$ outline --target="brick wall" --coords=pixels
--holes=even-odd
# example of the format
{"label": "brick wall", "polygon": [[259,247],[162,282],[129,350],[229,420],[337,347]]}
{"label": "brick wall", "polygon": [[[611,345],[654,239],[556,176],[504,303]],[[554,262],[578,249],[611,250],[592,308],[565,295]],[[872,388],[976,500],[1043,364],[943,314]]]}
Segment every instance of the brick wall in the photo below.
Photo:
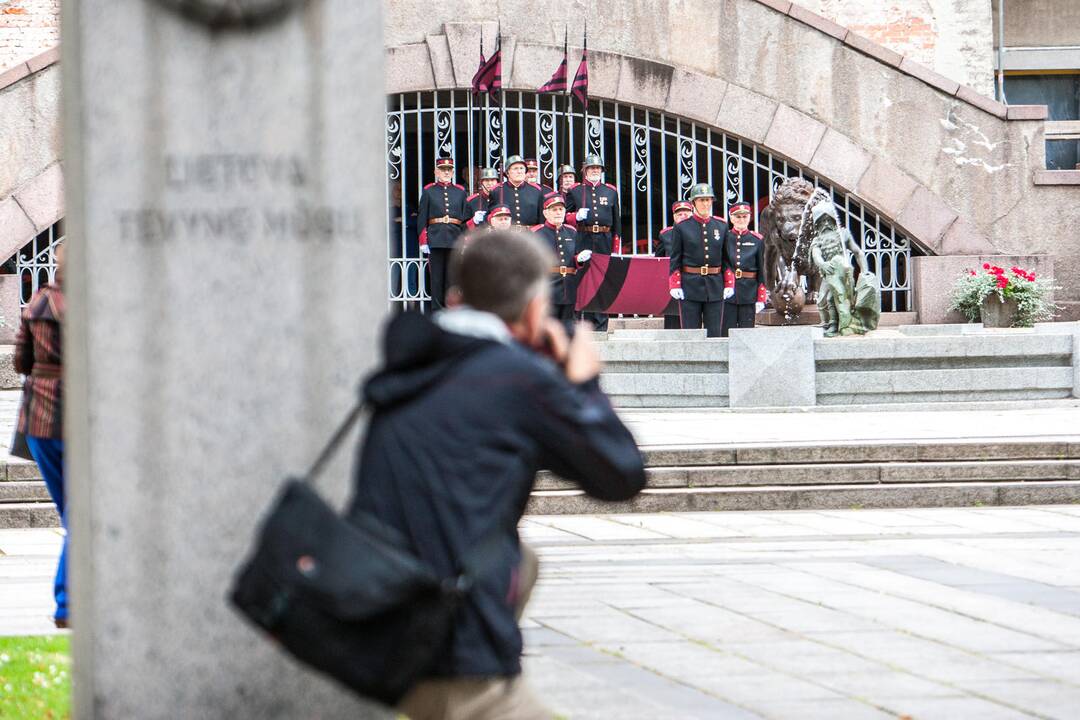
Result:
{"label": "brick wall", "polygon": [[993,96],[993,21],[988,0],[885,0],[872,2],[867,0],[796,0],[797,3],[895,51],[911,58],[962,84],[968,85],[988,96]]}
{"label": "brick wall", "polygon": [[0,72],[58,45],[60,40],[60,0],[0,0]]}

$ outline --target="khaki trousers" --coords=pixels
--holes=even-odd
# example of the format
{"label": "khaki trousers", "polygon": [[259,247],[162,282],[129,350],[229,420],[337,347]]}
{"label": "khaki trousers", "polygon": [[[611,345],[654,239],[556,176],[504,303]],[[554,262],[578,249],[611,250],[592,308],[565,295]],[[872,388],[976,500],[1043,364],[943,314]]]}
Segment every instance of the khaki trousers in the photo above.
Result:
{"label": "khaki trousers", "polygon": [[[466,678],[429,680],[418,683],[399,704],[397,710],[412,720],[552,720],[553,714],[541,704],[520,676],[509,678]],[[523,543],[521,547],[522,559],[518,575],[518,594],[514,616],[520,620],[538,576],[538,557],[532,549]]]}

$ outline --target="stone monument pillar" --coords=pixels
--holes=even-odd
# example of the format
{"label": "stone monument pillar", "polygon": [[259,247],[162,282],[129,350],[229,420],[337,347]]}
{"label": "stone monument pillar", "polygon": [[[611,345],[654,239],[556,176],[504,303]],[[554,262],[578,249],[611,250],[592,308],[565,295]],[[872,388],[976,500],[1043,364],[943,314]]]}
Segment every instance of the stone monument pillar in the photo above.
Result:
{"label": "stone monument pillar", "polygon": [[[231,579],[284,475],[302,470],[353,401],[359,380],[374,362],[376,335],[387,308],[381,3],[343,0],[70,0],[63,7],[63,63],[69,219],[65,356],[75,710],[78,719],[381,718],[339,688],[301,669],[240,620],[224,599]],[[327,479],[329,498],[344,500],[348,458]]]}

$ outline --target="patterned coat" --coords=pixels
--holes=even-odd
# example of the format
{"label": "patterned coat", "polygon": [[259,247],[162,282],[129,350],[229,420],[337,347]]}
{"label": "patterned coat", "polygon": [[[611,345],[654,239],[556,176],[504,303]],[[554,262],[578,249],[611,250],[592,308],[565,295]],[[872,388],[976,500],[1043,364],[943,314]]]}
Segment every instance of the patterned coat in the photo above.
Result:
{"label": "patterned coat", "polygon": [[65,310],[65,302],[62,290],[58,285],[48,284],[39,289],[23,312],[15,346],[14,361],[15,370],[26,377],[18,420],[17,430],[31,437],[62,439],[62,414],[61,327]]}

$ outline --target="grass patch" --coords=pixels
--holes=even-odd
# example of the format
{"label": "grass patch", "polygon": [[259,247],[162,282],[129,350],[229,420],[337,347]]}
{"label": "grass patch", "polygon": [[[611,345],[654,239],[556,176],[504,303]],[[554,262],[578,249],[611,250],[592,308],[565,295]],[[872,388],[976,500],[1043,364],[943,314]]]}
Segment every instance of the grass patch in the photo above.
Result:
{"label": "grass patch", "polygon": [[4,720],[66,720],[70,718],[71,664],[68,635],[50,636],[0,637],[0,717]]}

